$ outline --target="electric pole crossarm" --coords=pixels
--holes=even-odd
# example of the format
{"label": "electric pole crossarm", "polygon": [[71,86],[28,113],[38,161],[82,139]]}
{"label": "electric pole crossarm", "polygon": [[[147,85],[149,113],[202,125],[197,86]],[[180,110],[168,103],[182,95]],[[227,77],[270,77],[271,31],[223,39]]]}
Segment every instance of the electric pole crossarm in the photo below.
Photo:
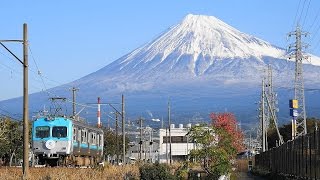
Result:
{"label": "electric pole crossarm", "polygon": [[[2,43],[1,42],[0,40],[0,45],[2,46],[15,58],[23,65],[26,66],[23,61],[22,61],[11,51]],[[20,40],[19,42],[21,42]]]}
{"label": "electric pole crossarm", "polygon": [[22,40],[0,40],[0,44],[2,42],[25,42]]}

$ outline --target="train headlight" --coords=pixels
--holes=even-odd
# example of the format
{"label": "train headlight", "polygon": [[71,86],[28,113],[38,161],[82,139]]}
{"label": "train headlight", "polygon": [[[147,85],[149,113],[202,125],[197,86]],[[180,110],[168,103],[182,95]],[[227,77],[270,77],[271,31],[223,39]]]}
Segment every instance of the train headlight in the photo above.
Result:
{"label": "train headlight", "polygon": [[55,147],[55,142],[53,140],[49,140],[47,141],[46,141],[45,145],[47,149],[51,150],[52,149]]}

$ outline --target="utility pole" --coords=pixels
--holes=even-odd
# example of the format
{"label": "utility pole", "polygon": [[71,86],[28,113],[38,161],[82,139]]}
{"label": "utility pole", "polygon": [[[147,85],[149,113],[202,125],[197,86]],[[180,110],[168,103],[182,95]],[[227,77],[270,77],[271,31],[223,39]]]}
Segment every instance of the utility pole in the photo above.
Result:
{"label": "utility pole", "polygon": [[117,150],[116,155],[117,161],[117,165],[119,165],[119,147],[118,132],[118,112],[115,112],[116,128],[115,126],[116,130],[116,146]]}
{"label": "utility pole", "polygon": [[307,59],[308,57],[303,55],[302,52],[302,48],[305,48],[309,45],[302,45],[301,35],[307,36],[308,33],[304,32],[302,32],[299,25],[298,24],[295,31],[289,33],[289,37],[294,36],[296,37],[296,42],[293,44],[289,46],[289,50],[293,50],[295,54],[294,55],[294,56],[289,57],[289,59],[294,58],[295,58],[295,72],[294,93],[294,98],[299,101],[298,102],[298,116],[296,119],[296,135],[294,136],[299,136],[307,134],[306,118],[305,101],[304,89],[303,70],[303,62],[302,64],[303,59]]}
{"label": "utility pole", "polygon": [[[272,109],[273,111],[274,104],[274,100],[273,102],[274,96],[272,80],[272,70],[270,64],[268,65],[267,74],[267,80],[265,85],[266,85],[265,93],[266,95],[264,96],[270,100],[269,104],[270,102]],[[271,116],[271,112],[267,107],[267,112],[266,121],[265,126],[266,124],[267,129],[271,127],[272,129],[274,126],[272,119],[273,120]]]}
{"label": "utility pole", "polygon": [[73,101],[72,106],[73,104],[72,108],[73,106],[73,118],[75,118],[76,114],[76,91],[80,90],[79,89],[74,87],[71,89],[72,93]]}
{"label": "utility pole", "polygon": [[169,159],[168,154],[168,128],[166,128],[166,163],[168,164],[169,161],[167,160]]}
{"label": "utility pole", "polygon": [[141,117],[140,117],[139,121],[140,127],[140,136],[139,147],[140,145],[139,150],[139,160],[143,159],[142,158],[142,130],[143,124],[142,126],[143,121]]}
{"label": "utility pole", "polygon": [[[280,134],[278,127],[278,123],[277,116],[278,108],[276,108],[277,101],[276,97],[276,93],[274,91],[273,84],[273,80],[272,69],[270,65],[268,65],[267,83],[266,88],[267,86],[266,99],[267,105],[268,119],[267,124],[266,122],[268,129],[271,125],[271,128],[275,128],[277,132],[279,139],[279,143],[280,145],[284,143],[281,135]],[[267,149],[268,149],[267,145],[266,148]]]}
{"label": "utility pole", "polygon": [[26,180],[28,178],[29,168],[29,124],[28,115],[29,117],[28,103],[29,99],[28,98],[28,35],[27,24],[24,24],[23,27],[23,56],[24,61],[23,63],[24,67],[23,70],[24,74],[23,81],[24,86],[23,89],[23,132],[24,136],[23,137],[24,141],[23,146],[24,147],[23,152],[23,175]]}
{"label": "utility pole", "polygon": [[268,129],[272,124],[272,127],[276,129],[279,140],[279,144],[283,144],[284,143],[281,135],[278,128],[277,116],[276,115],[277,110],[276,105],[275,107],[276,101],[275,94],[273,90],[272,75],[272,70],[270,64],[268,67],[267,79],[267,83],[265,83],[265,79],[263,79],[262,84],[262,92],[260,112],[261,121],[262,137],[262,150],[263,152],[267,150],[268,150],[268,139],[267,135]]}
{"label": "utility pole", "polygon": [[261,135],[262,141],[262,152],[265,152],[266,150],[266,130],[265,121],[266,123],[265,114],[265,84],[263,79],[262,81],[262,92],[260,111],[261,121],[262,137]]}
{"label": "utility pole", "polygon": [[[0,45],[6,49],[9,53],[23,65],[23,169],[22,167],[23,173],[23,179],[28,179],[29,173],[29,124],[29,119],[28,100],[29,102],[28,95],[28,32],[27,25],[25,22],[23,25],[23,40],[0,40]],[[1,42],[18,42],[23,44],[23,62]]]}
{"label": "utility pole", "polygon": [[147,146],[146,141],[147,143],[146,133],[146,129],[148,128],[145,128],[144,135],[144,139],[145,139],[143,148],[144,154],[144,161],[147,162]]}
{"label": "utility pole", "polygon": [[123,159],[122,161],[124,166],[125,164],[125,155],[126,151],[125,146],[125,108],[124,110],[125,106],[125,101],[123,93],[122,96],[122,110],[121,114],[122,122],[122,134],[123,142],[122,140],[123,144]]}
{"label": "utility pole", "polygon": [[171,119],[170,104],[170,99],[168,102],[168,116],[169,130],[169,143],[170,157],[170,166],[172,163],[172,146],[171,131]]}
{"label": "utility pole", "polygon": [[282,145],[284,142],[282,137],[279,131],[277,120],[275,113],[275,111],[273,111],[271,106],[270,101],[267,96],[266,99],[267,103],[270,113],[271,113],[271,117],[273,120],[275,127],[276,130],[278,135],[279,141],[279,145]]}

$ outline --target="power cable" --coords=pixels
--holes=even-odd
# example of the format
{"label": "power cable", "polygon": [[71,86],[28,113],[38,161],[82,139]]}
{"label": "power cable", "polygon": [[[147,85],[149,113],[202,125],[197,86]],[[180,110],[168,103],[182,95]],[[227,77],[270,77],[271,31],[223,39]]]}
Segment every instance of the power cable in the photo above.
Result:
{"label": "power cable", "polygon": [[[32,58],[34,62],[37,69],[37,71],[33,70],[34,69],[29,68],[30,71],[39,76],[40,76],[42,84],[44,88],[44,89],[38,87],[31,84],[31,86],[35,88],[36,89],[42,90],[42,91],[46,92],[49,97],[50,94],[56,96],[54,97],[58,97],[59,96],[53,93],[48,91],[47,87],[43,78],[45,78],[49,80],[58,84],[60,85],[62,84],[54,80],[52,80],[42,75],[41,71],[39,69],[36,61],[33,54],[30,46],[29,45],[29,50]],[[1,63],[2,65],[18,74],[20,72],[18,72],[12,68],[6,65]],[[89,106],[85,104],[77,103],[75,104],[80,106],[87,107],[91,107],[92,109],[92,106]],[[4,53],[0,52],[1,54],[10,59],[12,59],[12,58],[5,55]],[[71,100],[67,98],[67,102],[73,103],[72,100]],[[38,81],[38,79],[32,78],[36,81]],[[70,85],[69,87],[71,87]]]}
{"label": "power cable", "polygon": [[37,63],[33,55],[30,45],[28,46],[29,48],[29,50],[32,58],[34,62],[37,69],[37,73],[40,77],[45,90],[47,90],[47,88],[42,76],[42,74],[38,67]]}
{"label": "power cable", "polygon": [[309,28],[309,31],[311,31],[311,30],[319,16],[320,12],[320,8],[319,8],[315,17],[312,23]]}
{"label": "power cable", "polygon": [[304,0],[301,12],[298,20],[297,24],[300,24],[300,21],[303,14],[306,1],[307,0]]}
{"label": "power cable", "polygon": [[305,22],[306,19],[308,14],[309,8],[311,1],[312,0],[309,0],[309,1],[306,12],[304,19],[303,18],[302,29],[303,29]]}
{"label": "power cable", "polygon": [[301,0],[299,0],[298,8],[297,9],[293,23],[292,28],[293,29],[295,29],[296,23],[297,18],[298,14],[300,8]]}

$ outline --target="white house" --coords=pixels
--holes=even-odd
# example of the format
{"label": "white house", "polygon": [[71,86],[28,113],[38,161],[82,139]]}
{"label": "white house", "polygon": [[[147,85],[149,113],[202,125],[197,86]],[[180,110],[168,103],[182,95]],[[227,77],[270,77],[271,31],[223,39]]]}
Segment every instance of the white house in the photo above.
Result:
{"label": "white house", "polygon": [[[189,129],[191,128],[191,124],[187,124],[187,126],[183,128],[183,124],[179,124],[178,128],[177,126],[176,128],[174,124],[171,124],[171,129],[170,127],[171,135],[171,149],[172,159],[173,161],[186,160],[188,155],[192,149],[196,148],[195,144],[191,142],[191,140],[188,136]],[[159,159],[158,159],[160,163],[165,163],[170,160],[170,150],[169,133],[169,129],[160,129],[159,132]]]}

